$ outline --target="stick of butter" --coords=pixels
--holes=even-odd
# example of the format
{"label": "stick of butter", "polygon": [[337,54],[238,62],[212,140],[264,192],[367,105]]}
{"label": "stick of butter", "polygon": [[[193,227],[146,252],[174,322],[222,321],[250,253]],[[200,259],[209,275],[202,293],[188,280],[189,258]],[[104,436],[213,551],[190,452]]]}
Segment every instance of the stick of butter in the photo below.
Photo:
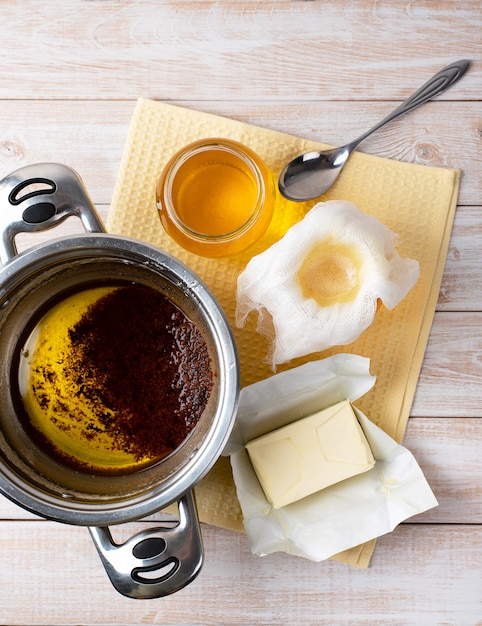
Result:
{"label": "stick of butter", "polygon": [[376,463],[363,431],[349,402],[342,401],[326,409],[247,442],[246,446],[251,462],[267,498],[274,508],[280,508],[336,483],[371,469]]}

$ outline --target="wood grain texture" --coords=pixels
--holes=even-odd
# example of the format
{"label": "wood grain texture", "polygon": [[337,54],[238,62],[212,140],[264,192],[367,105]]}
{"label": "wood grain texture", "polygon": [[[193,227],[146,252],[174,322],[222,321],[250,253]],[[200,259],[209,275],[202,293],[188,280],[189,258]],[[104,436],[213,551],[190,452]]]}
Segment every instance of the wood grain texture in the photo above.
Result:
{"label": "wood grain texture", "polygon": [[[438,507],[410,519],[410,523],[469,524],[482,524],[482,456],[480,452],[482,448],[482,418],[410,418],[403,445],[410,449],[417,459],[434,492],[439,503]],[[3,497],[0,500],[0,520],[36,520],[40,519]],[[152,515],[148,519],[157,521],[165,519],[165,514],[161,512]]]}
{"label": "wood grain texture", "polygon": [[[440,292],[437,307],[437,311],[451,311],[456,312],[479,311],[482,299],[482,273],[480,269],[480,251],[482,247],[482,206],[459,206],[456,214]],[[17,246],[20,251],[26,250],[32,246],[49,240],[54,236],[72,235],[83,232],[78,220],[73,218],[68,220],[54,231],[34,234],[20,234],[17,238]],[[98,212],[105,223],[110,208],[105,205],[97,205]],[[440,318],[436,317],[435,322],[438,325]]]}
{"label": "wood grain texture", "polygon": [[[0,525],[0,546],[2,557],[9,566],[0,570],[0,590],[1,620],[7,624],[129,624],[240,625],[253,624],[276,625],[301,624],[315,626],[338,624],[374,626],[405,626],[409,624],[453,624],[457,626],[477,626],[482,614],[480,587],[482,564],[477,548],[482,540],[481,526],[402,525],[391,535],[379,539],[372,567],[364,571],[332,561],[315,563],[281,553],[260,559],[251,555],[244,535],[203,525],[205,564],[200,578],[178,593],[155,601],[136,602],[117,595],[101,570],[99,561],[86,529],[45,522],[27,522],[22,525],[12,522]],[[129,525],[130,532],[136,532],[146,525],[139,523]],[[29,597],[37,600],[33,603],[24,597],[27,580]]]}
{"label": "wood grain texture", "polygon": [[480,252],[482,248],[482,207],[459,206],[456,214],[445,267],[443,279],[439,295],[437,309],[441,311],[479,311],[482,300],[482,291],[481,287],[482,273],[480,266]]}
{"label": "wood grain texture", "polygon": [[482,313],[453,313],[437,312],[433,323],[411,412],[412,416],[482,417]]}
{"label": "wood grain texture", "polygon": [[[104,220],[107,216],[129,124],[137,97],[152,98],[336,145],[351,140],[383,117],[441,67],[460,58],[473,59],[468,75],[436,100],[387,126],[360,146],[361,151],[407,162],[462,170],[458,205],[437,308],[404,442],[417,458],[439,502],[438,507],[412,518],[378,541],[369,570],[359,570],[332,560],[316,564],[280,553],[261,559],[252,555],[245,535],[202,525],[206,551],[205,566],[197,580],[175,596],[147,602],[130,601],[116,593],[108,581],[86,529],[41,520],[0,496],[0,624],[105,624],[263,625],[482,626],[482,27],[481,0],[263,0],[68,0],[33,0],[27,3],[6,0],[0,3],[0,178],[29,162],[56,161],[70,165],[80,173]],[[20,251],[58,235],[72,235],[82,230],[76,220],[69,220],[54,232],[18,237]],[[133,532],[165,518],[162,511],[145,520],[114,529],[119,542]]]}
{"label": "wood grain texture", "polygon": [[409,522],[422,523],[459,524],[482,524],[482,457],[480,453],[482,446],[482,420],[478,418],[456,418],[444,419],[410,418],[403,444],[414,454],[433,490],[439,503],[438,507],[412,518]]}
{"label": "wood grain texture", "polygon": [[[3,100],[0,104],[0,177],[27,163],[47,161],[66,162],[80,172],[95,202],[106,204],[110,202],[129,123],[136,101],[62,101],[58,102],[30,101],[20,103]],[[453,115],[452,102],[434,101],[397,120],[366,140],[359,149],[367,153],[389,158],[431,166],[460,169],[462,173],[459,205],[480,205],[482,184],[482,101],[457,103],[457,115]],[[394,103],[385,100],[377,102],[321,102],[317,103],[213,101],[198,102],[192,98],[185,101],[176,100],[173,104],[235,119],[248,123],[335,145],[341,145],[361,134],[394,108]]]}
{"label": "wood grain texture", "polygon": [[[364,0],[348,5],[337,0],[279,0],[220,2],[214,0],[145,2],[105,0],[97,3],[74,0],[64,4],[59,12],[55,3],[36,0],[28,12],[8,2],[0,4],[0,31],[3,49],[9,51],[10,62],[3,70],[0,99],[66,99],[127,98],[133,93],[164,100],[183,99],[208,100],[213,93],[222,94],[223,100],[263,100],[267,98],[289,100],[379,100],[383,93],[390,99],[403,99],[440,68],[457,58],[470,58],[481,53],[482,18],[479,0],[426,0],[414,2]],[[482,74],[477,67],[468,80],[442,98],[470,100],[480,97]]]}

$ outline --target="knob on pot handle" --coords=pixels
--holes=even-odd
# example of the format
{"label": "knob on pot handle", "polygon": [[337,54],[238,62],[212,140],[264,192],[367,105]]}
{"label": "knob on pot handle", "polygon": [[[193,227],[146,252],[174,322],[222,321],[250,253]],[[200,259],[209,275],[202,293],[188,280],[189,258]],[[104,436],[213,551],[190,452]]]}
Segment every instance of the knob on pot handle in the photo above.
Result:
{"label": "knob on pot handle", "polygon": [[5,264],[17,254],[15,236],[22,232],[33,232],[50,229],[71,216],[79,217],[87,233],[106,232],[80,176],[72,168],[56,163],[39,163],[20,168],[0,180],[0,261]]}
{"label": "knob on pot handle", "polygon": [[108,527],[88,527],[109,578],[116,590],[128,597],[140,599],[156,598],[172,594],[189,584],[201,570],[203,559],[203,546],[201,532],[195,505],[193,492],[189,491],[178,500],[179,522],[174,527],[164,526],[146,529],[129,538],[125,543],[119,544],[115,543]]}

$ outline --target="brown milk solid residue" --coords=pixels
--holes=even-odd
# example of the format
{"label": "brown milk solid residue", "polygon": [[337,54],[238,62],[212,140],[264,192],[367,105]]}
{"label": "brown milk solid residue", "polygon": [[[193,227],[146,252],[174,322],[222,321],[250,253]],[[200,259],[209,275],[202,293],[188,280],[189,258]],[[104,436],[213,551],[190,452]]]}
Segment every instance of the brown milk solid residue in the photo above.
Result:
{"label": "brown milk solid residue", "polygon": [[141,285],[128,284],[120,286],[105,286],[89,288],[64,298],[49,309],[38,322],[23,347],[20,358],[19,387],[25,411],[25,426],[35,443],[59,461],[77,469],[97,473],[126,473],[147,466],[164,458],[181,445],[198,422],[207,404],[213,385],[213,375],[207,346],[201,331],[177,306],[161,293]]}

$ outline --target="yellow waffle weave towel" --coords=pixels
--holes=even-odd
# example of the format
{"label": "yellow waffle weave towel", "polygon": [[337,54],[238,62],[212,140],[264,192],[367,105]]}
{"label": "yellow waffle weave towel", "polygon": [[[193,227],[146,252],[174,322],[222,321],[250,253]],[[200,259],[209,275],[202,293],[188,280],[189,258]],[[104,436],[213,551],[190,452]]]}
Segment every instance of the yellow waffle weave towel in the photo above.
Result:
{"label": "yellow waffle weave towel", "polygon": [[[419,282],[393,311],[381,309],[371,327],[355,342],[342,350],[371,358],[371,374],[377,377],[375,388],[360,400],[359,408],[399,443],[404,434],[438,297],[456,205],[459,183],[459,171],[404,163],[354,152],[334,185],[321,199],[349,199],[362,210],[375,216],[399,236],[398,250],[401,256],[419,260],[421,271]],[[255,330],[255,319],[242,329],[235,329],[236,280],[250,257],[266,248],[277,240],[317,202],[295,203],[278,196],[273,221],[266,234],[254,247],[237,257],[222,259],[209,259],[190,254],[178,246],[165,234],[158,218],[155,195],[156,182],[166,161],[182,147],[197,139],[213,137],[231,138],[249,146],[265,160],[276,177],[286,163],[298,154],[328,146],[226,118],[140,98],[133,114],[107,222],[108,232],[140,239],[155,245],[182,260],[207,283],[222,305],[234,330],[240,357],[242,386],[247,385],[272,375],[272,371],[264,361],[268,348],[266,342]],[[228,459],[221,458],[210,473],[195,489],[201,521],[230,529],[243,530],[242,518]],[[374,541],[339,555],[337,559],[362,567],[368,566]],[[323,353],[324,357],[341,350],[334,349]],[[304,359],[299,359],[289,367],[301,364]],[[322,355],[309,355],[310,360]]]}

